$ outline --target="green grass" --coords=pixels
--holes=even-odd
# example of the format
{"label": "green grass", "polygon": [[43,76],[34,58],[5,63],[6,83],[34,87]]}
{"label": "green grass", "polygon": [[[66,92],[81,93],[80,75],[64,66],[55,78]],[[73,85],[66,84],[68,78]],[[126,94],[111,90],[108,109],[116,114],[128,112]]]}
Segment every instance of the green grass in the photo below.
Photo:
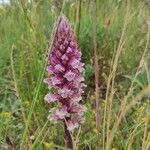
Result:
{"label": "green grass", "polygon": [[[126,1],[122,0],[97,0],[97,39],[100,76],[100,120],[101,124],[100,139],[97,139],[97,132],[95,122],[94,67],[94,57],[92,37],[92,23],[91,4],[90,0],[81,1],[81,17],[74,8],[79,8],[79,3],[71,2],[66,2],[64,9],[64,13],[69,19],[77,37],[79,45],[83,55],[82,59],[85,64],[85,77],[87,86],[86,91],[83,97],[83,103],[87,106],[88,110],[86,114],[86,120],[82,127],[79,135],[78,150],[87,149],[96,150],[97,145],[96,140],[100,140],[100,149],[107,150],[149,150],[150,146],[150,91],[149,87],[150,83],[150,38],[150,1],[130,0]],[[48,113],[52,106],[47,106],[44,102],[43,97],[49,91],[43,81],[45,74],[44,70],[45,62],[45,57],[50,41],[52,30],[59,13],[55,5],[49,0],[34,1],[28,4],[13,0],[11,6],[0,6],[0,149],[30,150],[33,149],[37,150],[48,149],[65,149],[63,138],[63,129],[62,124],[53,124],[47,121]],[[76,137],[78,130],[73,136]]]}

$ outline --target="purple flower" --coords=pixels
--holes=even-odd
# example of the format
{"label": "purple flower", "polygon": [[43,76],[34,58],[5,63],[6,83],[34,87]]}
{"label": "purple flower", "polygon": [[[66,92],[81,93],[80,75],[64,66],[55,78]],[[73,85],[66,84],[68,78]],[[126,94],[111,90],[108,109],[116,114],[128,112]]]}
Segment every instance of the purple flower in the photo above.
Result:
{"label": "purple flower", "polygon": [[54,89],[52,93],[47,94],[44,99],[47,103],[56,102],[59,104],[59,108],[54,108],[52,109],[48,118],[51,121],[57,122],[60,121],[66,122],[67,128],[69,131],[73,131],[76,128],[82,123],[84,122],[84,113],[87,109],[82,105],[78,103],[82,100],[81,94],[83,93],[83,89],[85,86],[84,82],[83,84],[84,79],[82,75],[83,68],[84,64],[82,63],[81,62],[81,53],[78,48],[77,43],[73,34],[73,32],[65,16],[61,16],[60,20],[59,21],[55,36],[51,54],[49,55],[47,68],[47,72],[48,72],[50,76],[43,81],[47,83],[49,88],[53,88]]}
{"label": "purple flower", "polygon": [[59,97],[59,95],[55,93],[54,94],[48,93],[50,94],[45,95],[44,100],[48,103],[57,101],[57,100]]}
{"label": "purple flower", "polygon": [[61,109],[53,108],[51,111],[51,113],[48,117],[49,120],[52,121],[57,122],[58,120],[62,120],[66,118],[66,117],[70,117],[70,115],[67,111],[67,107],[65,106],[64,105]]}
{"label": "purple flower", "polygon": [[75,73],[70,70],[68,71],[67,71],[63,77],[67,79],[69,81],[73,81],[75,79],[76,75]]}

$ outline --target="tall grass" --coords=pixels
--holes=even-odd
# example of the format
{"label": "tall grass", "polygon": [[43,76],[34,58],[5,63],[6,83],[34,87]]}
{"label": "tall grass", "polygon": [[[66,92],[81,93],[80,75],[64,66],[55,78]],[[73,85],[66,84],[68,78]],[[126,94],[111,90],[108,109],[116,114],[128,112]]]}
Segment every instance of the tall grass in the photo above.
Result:
{"label": "tall grass", "polygon": [[[150,57],[149,53],[150,49],[150,22],[150,5],[149,1],[132,0],[107,0],[95,1],[97,9],[96,16],[92,15],[92,0],[83,1],[77,0],[75,1],[66,1],[63,12],[69,19],[76,34],[80,48],[83,54],[82,58],[85,63],[85,69],[84,73],[86,81],[87,88],[83,97],[85,105],[87,106],[88,110],[86,114],[86,122],[81,128],[74,133],[75,149],[86,149],[96,150],[98,140],[99,148],[105,150],[117,149],[134,150],[150,150],[150,104],[149,100],[150,90],[150,72],[149,68],[150,64]],[[44,103],[43,98],[47,90],[43,82],[43,78],[45,74],[45,59],[49,45],[51,35],[53,36],[52,31],[60,11],[51,0],[44,0],[36,1],[32,0],[32,2],[12,0],[11,6],[1,6],[0,9],[0,94],[0,149],[28,149],[32,150],[51,149],[65,149],[62,133],[63,129],[62,124],[54,125],[50,122],[46,118],[51,108]],[[100,84],[99,85],[99,103],[97,107],[100,107],[100,129],[96,130],[95,114],[99,112],[95,110],[95,102],[94,61],[94,55],[93,38],[95,38],[97,51],[98,70]],[[94,19],[97,25],[93,28]],[[92,29],[96,29],[96,33],[93,34]],[[96,137],[98,133],[100,138]]]}

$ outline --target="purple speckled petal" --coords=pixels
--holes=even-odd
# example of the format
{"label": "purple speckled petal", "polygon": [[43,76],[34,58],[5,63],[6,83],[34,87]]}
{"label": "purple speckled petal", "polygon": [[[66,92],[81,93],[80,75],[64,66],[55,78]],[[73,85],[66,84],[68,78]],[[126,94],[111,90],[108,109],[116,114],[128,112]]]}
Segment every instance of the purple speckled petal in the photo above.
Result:
{"label": "purple speckled petal", "polygon": [[75,74],[75,73],[69,70],[67,73],[65,73],[64,77],[69,81],[70,81],[74,80],[76,75]]}
{"label": "purple speckled petal", "polygon": [[53,108],[51,111],[51,113],[48,117],[49,120],[51,121],[55,121],[65,119],[65,117],[69,117],[70,115],[67,111],[67,110],[66,106],[62,107],[61,109]]}
{"label": "purple speckled petal", "polygon": [[53,86],[58,85],[56,84],[61,84],[62,81],[61,78],[54,76],[55,77],[51,77],[51,82]]}
{"label": "purple speckled petal", "polygon": [[48,103],[57,101],[58,97],[58,94],[54,94],[50,93],[46,95],[45,94],[44,100]]}
{"label": "purple speckled petal", "polygon": [[61,72],[65,71],[65,68],[60,64],[58,64],[54,67],[57,72]]}
{"label": "purple speckled petal", "polygon": [[72,95],[72,93],[73,93],[71,89],[70,89],[66,86],[64,86],[64,87],[58,90],[58,94],[61,96],[63,97],[61,98],[66,98]]}

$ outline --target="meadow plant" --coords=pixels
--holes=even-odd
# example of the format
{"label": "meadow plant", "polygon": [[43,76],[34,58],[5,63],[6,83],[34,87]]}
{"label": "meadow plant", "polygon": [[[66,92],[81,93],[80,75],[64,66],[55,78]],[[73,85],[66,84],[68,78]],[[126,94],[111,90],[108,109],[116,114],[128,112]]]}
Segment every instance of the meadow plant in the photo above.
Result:
{"label": "meadow plant", "polygon": [[71,134],[75,128],[79,127],[80,124],[84,122],[84,112],[86,111],[86,107],[80,104],[81,98],[82,100],[81,94],[84,92],[83,89],[85,86],[84,82],[83,84],[84,79],[82,75],[83,68],[84,64],[82,63],[81,62],[81,52],[79,51],[77,43],[71,27],[66,18],[63,14],[59,20],[55,35],[54,40],[52,47],[52,50],[48,58],[47,69],[47,71],[49,75],[50,76],[43,81],[47,83],[52,92],[48,93],[44,98],[47,103],[49,103],[56,102],[58,105],[50,110],[50,114],[47,118],[52,122],[56,122],[61,121],[64,123],[65,137],[64,135],[67,148],[71,148],[73,147]]}

